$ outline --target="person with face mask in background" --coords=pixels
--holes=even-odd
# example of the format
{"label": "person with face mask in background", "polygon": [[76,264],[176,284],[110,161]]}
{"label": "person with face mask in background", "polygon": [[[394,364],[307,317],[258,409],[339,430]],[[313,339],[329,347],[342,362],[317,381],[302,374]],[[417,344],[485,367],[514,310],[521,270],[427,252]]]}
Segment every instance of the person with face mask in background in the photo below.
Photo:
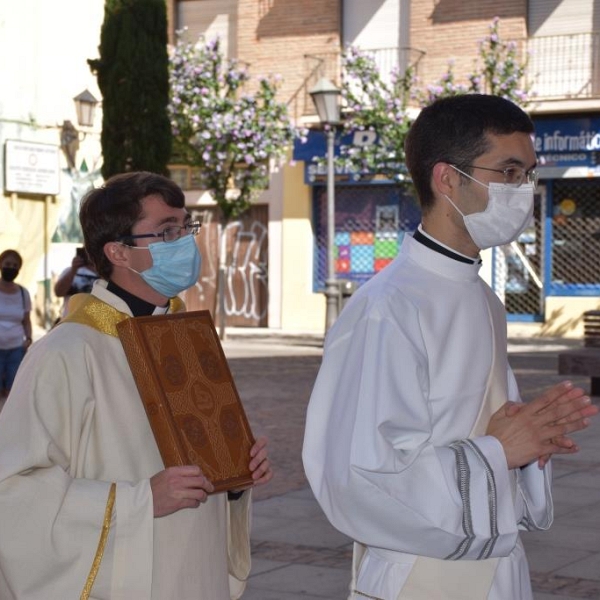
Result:
{"label": "person with face mask in background", "polygon": [[[185,310],[177,294],[197,283],[201,260],[195,239],[200,226],[185,209],[183,191],[171,180],[152,173],[136,172],[115,176],[87,194],[81,204],[80,215],[86,251],[100,277],[89,294],[78,294],[71,299],[69,314],[34,346],[23,362],[10,397],[0,415],[0,547],[0,596],[3,600],[65,598],[171,600],[228,600],[241,597],[250,567],[249,529],[251,489],[211,494],[213,486],[197,466],[164,467],[116,329],[116,323],[133,316],[156,315]],[[268,482],[272,476],[265,438],[259,437],[247,457],[255,486]]]}
{"label": "person with face mask in background", "polygon": [[1,271],[0,288],[0,404],[4,400],[10,391],[17,371],[32,341],[32,327],[30,315],[31,309],[31,300],[28,290],[13,281],[17,278],[22,265],[22,256],[15,250],[10,249],[0,253],[0,267]]}
{"label": "person with face mask in background", "polygon": [[60,319],[67,315],[69,301],[72,296],[78,293],[89,293],[93,286],[94,281],[98,279],[98,275],[88,259],[84,247],[78,247],[69,267],[63,270],[58,277],[54,287],[54,292],[56,296],[63,299],[63,303],[61,310]]}
{"label": "person with face mask in background", "polygon": [[353,295],[326,337],[323,360],[308,406],[303,452],[304,467],[313,492],[332,524],[355,541],[350,599],[406,600],[532,600],[530,577],[519,530],[547,529],[552,524],[551,455],[578,452],[570,434],[587,426],[597,410],[583,390],[563,381],[527,404],[521,403],[516,382],[507,360],[506,315],[500,300],[479,276],[481,250],[514,241],[531,221],[537,176],[532,121],[518,106],[500,97],[473,94],[441,99],[423,109],[409,130],[405,145],[406,161],[422,209],[422,221],[413,235],[405,235],[397,258]]}

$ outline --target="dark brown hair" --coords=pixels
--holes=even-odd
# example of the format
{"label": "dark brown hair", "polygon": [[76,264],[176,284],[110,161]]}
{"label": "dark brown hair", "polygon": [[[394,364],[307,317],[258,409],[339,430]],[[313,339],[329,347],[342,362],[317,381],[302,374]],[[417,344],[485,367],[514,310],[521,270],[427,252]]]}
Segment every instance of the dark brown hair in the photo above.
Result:
{"label": "dark brown hair", "polygon": [[0,253],[0,266],[4,259],[9,256],[13,256],[18,260],[19,264],[19,269],[23,266],[23,261],[22,257],[19,252],[13,249],[8,249]]}
{"label": "dark brown hair", "polygon": [[490,145],[488,134],[505,135],[517,132],[534,133],[534,124],[523,110],[511,101],[497,96],[478,94],[464,94],[437,100],[422,110],[410,128],[405,141],[405,152],[406,162],[424,214],[432,207],[434,199],[431,184],[433,167],[439,162],[451,163],[470,175],[472,169],[465,166],[472,163],[489,149]]}
{"label": "dark brown hair", "polygon": [[104,246],[107,242],[120,240],[131,234],[132,228],[139,219],[142,211],[142,200],[151,195],[159,195],[170,207],[181,208],[185,207],[185,196],[177,184],[164,176],[148,172],[132,172],[117,175],[110,178],[100,187],[89,192],[82,200],[79,216],[83,232],[86,253],[101,277],[108,279],[112,272],[112,265],[104,253]]}

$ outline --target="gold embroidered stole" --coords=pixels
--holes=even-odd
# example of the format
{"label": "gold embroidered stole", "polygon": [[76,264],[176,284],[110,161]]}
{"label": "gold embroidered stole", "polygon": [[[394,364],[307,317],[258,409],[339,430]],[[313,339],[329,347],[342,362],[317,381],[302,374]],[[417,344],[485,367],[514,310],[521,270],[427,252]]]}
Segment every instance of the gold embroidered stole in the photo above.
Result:
{"label": "gold embroidered stole", "polygon": [[[91,294],[77,294],[72,296],[69,302],[69,312],[67,316],[58,323],[60,324],[68,322],[83,324],[91,327],[102,333],[116,337],[118,336],[116,325],[131,316],[118,310],[109,304]],[[185,306],[182,300],[177,297],[169,299],[169,312],[173,313],[185,310]]]}
{"label": "gold embroidered stole", "polygon": [[[77,294],[70,298],[69,307],[69,313],[57,326],[66,322],[77,323],[89,326],[100,332],[114,337],[118,337],[116,325],[123,320],[131,317],[96,297],[90,294]],[[100,567],[108,539],[116,497],[116,483],[112,483],[109,491],[102,528],[96,552],[86,581],[79,600],[86,600],[90,597],[91,591]],[[176,297],[169,300],[169,312],[179,312],[186,309],[182,299]]]}
{"label": "gold embroidered stole", "polygon": [[92,588],[98,573],[108,539],[112,517],[116,496],[116,484],[112,483],[110,488],[100,537],[96,553],[85,584],[80,596],[80,600],[88,600],[90,596]]}

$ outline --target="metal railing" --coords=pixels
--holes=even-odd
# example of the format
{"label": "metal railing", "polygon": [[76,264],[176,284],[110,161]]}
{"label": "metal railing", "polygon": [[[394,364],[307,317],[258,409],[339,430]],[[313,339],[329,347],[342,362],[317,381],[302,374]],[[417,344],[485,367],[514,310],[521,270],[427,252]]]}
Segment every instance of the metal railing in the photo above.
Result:
{"label": "metal railing", "polygon": [[288,102],[289,113],[292,119],[296,121],[304,116],[316,115],[316,110],[309,94],[310,91],[315,85],[320,78],[325,77],[334,83],[338,88],[341,84],[341,53],[328,53],[320,55],[312,55],[308,54],[304,55],[305,75],[301,84],[297,89]]}
{"label": "metal railing", "polygon": [[526,81],[537,99],[587,99],[600,97],[600,31],[587,33],[529,38],[526,42],[528,61]]}
{"label": "metal railing", "polygon": [[[316,110],[308,93],[322,76],[331,80],[335,85],[340,86],[343,79],[341,53],[328,53],[316,55],[308,54],[304,55],[305,63],[305,76],[301,84],[288,102],[290,114],[294,120],[304,116],[316,115]],[[368,54],[372,56],[384,82],[389,82],[394,71],[403,72],[410,66],[417,75],[419,62],[425,53],[415,48],[406,48],[392,47],[379,49],[363,50],[363,54]]]}
{"label": "metal railing", "polygon": [[[600,30],[587,33],[533,37],[517,41],[520,56],[528,60],[524,85],[536,100],[585,99],[600,98]],[[288,102],[291,116],[295,119],[316,114],[314,107],[309,95],[309,91],[321,77],[326,77],[339,86],[343,77],[340,52],[317,55],[305,54],[305,75],[301,84]],[[412,48],[400,48],[396,47],[363,51],[372,55],[384,81],[389,80],[394,70],[404,71],[409,65],[417,76],[419,63],[426,52]]]}

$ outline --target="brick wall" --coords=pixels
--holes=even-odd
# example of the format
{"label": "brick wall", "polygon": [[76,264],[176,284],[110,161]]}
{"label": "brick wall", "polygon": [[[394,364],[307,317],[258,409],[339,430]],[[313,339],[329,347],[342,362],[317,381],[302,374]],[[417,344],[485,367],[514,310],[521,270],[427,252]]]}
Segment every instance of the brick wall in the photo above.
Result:
{"label": "brick wall", "polygon": [[[252,78],[263,75],[282,75],[279,99],[287,102],[294,99],[290,106],[291,115],[297,118],[304,113],[305,103],[310,104],[304,83],[312,68],[318,66],[318,61],[305,56],[332,57],[340,52],[341,36],[341,0],[237,0],[237,14],[235,22],[229,22],[237,38],[237,58],[249,64]],[[425,85],[437,81],[447,70],[449,59],[454,61],[453,69],[458,82],[465,82],[465,75],[471,72],[478,53],[478,42],[487,35],[491,21],[496,16],[501,19],[500,33],[503,40],[520,40],[526,37],[527,0],[467,0],[460,2],[453,0],[412,0],[410,46],[426,53],[419,63],[419,79]],[[325,75],[336,81],[335,64],[326,67]],[[167,0],[171,21],[174,15],[173,0]]]}
{"label": "brick wall", "polygon": [[454,0],[420,0],[411,2],[411,46],[426,52],[419,65],[419,77],[426,85],[435,82],[447,71],[448,60],[455,60],[453,69],[458,83],[465,82],[465,75],[473,70],[473,63],[478,55],[478,42],[488,34],[490,24],[495,16],[500,18],[500,36],[503,41],[522,39],[526,37],[527,0],[483,0],[458,2]]}
{"label": "brick wall", "polygon": [[238,39],[238,58],[250,64],[250,70],[253,76],[277,74],[282,76],[279,99],[283,101],[289,101],[301,87],[308,72],[308,65],[317,63],[304,59],[305,54],[322,55],[340,52],[340,0],[239,0],[237,29]]}

